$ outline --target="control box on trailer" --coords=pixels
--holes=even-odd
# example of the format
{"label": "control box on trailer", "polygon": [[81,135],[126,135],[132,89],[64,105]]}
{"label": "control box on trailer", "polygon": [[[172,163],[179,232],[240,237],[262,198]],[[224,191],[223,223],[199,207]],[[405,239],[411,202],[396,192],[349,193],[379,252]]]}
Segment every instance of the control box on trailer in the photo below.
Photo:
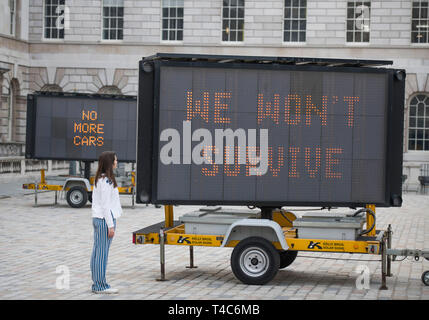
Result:
{"label": "control box on trailer", "polygon": [[26,147],[25,157],[28,159],[51,160],[97,161],[100,154],[104,151],[115,150],[119,162],[136,162],[136,128],[137,96],[72,93],[50,92],[37,92],[27,96],[27,114]]}
{"label": "control box on trailer", "polygon": [[[164,204],[166,220],[133,232],[133,244],[160,244],[161,280],[165,280],[165,245],[189,246],[190,268],[194,267],[194,246],[234,248],[230,258],[231,269],[237,279],[246,284],[258,285],[270,282],[280,269],[289,267],[298,256],[298,251],[381,255],[381,289],[386,290],[386,277],[391,275],[391,264],[398,255],[429,258],[428,250],[406,249],[392,249],[392,227],[380,231],[376,227],[376,207],[401,206],[402,156],[405,80],[405,70],[384,68],[393,61],[281,57],[229,56],[160,53],[141,59],[139,67],[137,158],[137,201],[143,203]],[[173,204],[208,206],[182,215],[177,221],[173,220]],[[289,209],[296,206],[322,207],[319,215],[302,207],[307,213],[299,217]],[[246,206],[250,209],[243,211],[223,207],[228,205]],[[332,212],[332,207],[347,207],[358,210]],[[424,285],[429,285],[429,270],[422,274]]]}

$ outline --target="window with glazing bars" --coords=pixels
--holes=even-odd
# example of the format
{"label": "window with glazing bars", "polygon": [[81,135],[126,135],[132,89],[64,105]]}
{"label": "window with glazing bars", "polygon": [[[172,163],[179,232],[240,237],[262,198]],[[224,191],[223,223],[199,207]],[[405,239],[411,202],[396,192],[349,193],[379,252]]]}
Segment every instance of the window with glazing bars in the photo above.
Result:
{"label": "window with glazing bars", "polygon": [[223,0],[222,15],[222,41],[230,42],[240,42],[244,40],[244,10],[245,0]]}
{"label": "window with glazing bars", "polygon": [[306,24],[307,4],[307,0],[284,0],[284,31],[283,42],[306,42]]}
{"label": "window with glazing bars", "polygon": [[65,0],[45,0],[44,7],[44,39],[64,39],[64,16]]}
{"label": "window with glazing bars", "polygon": [[412,8],[412,19],[411,42],[414,43],[429,43],[429,12],[428,14],[429,6],[429,1],[413,1]]}
{"label": "window with glazing bars", "polygon": [[429,151],[429,95],[417,95],[411,100],[409,112],[409,124],[408,147],[409,150],[422,150]]}
{"label": "window with glazing bars", "polygon": [[162,0],[162,40],[169,41],[182,41],[183,39],[184,1],[185,0]]}
{"label": "window with glazing bars", "polygon": [[370,38],[370,13],[371,3],[366,1],[355,1],[351,2],[347,2],[347,23],[346,38],[347,42],[369,42]]}
{"label": "window with glazing bars", "polygon": [[122,40],[123,38],[124,9],[124,0],[103,0],[103,27],[102,34],[103,40]]}

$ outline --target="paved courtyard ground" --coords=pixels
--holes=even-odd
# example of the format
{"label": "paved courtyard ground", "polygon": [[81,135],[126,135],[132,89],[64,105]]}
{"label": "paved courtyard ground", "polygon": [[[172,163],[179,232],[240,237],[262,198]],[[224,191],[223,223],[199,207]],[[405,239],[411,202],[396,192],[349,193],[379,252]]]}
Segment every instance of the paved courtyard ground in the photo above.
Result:
{"label": "paved courtyard ground", "polygon": [[[198,247],[194,249],[196,269],[185,268],[189,263],[188,247],[166,246],[166,277],[169,281],[161,282],[155,280],[160,277],[159,246],[151,245],[133,245],[131,232],[164,220],[163,208],[158,209],[152,206],[138,205],[131,207],[131,196],[121,196],[124,214],[118,222],[117,233],[112,243],[107,272],[107,278],[111,285],[121,290],[118,295],[94,295],[90,290],[91,282],[90,261],[93,239],[90,204],[80,209],[70,208],[64,199],[60,199],[58,205],[54,205],[54,194],[50,192],[39,194],[37,208],[32,194],[10,192],[0,198],[0,300],[21,299],[177,299],[214,300],[218,299],[263,300],[317,300],[326,299],[359,300],[363,299],[380,300],[393,299],[429,300],[429,287],[423,285],[421,278],[422,272],[429,269],[429,261],[414,262],[411,258],[392,263],[393,277],[387,278],[388,290],[380,291],[381,277],[380,256],[341,254],[324,254],[300,252],[294,263],[286,269],[280,270],[274,280],[263,286],[251,286],[243,284],[234,277],[230,267],[230,256],[233,249]],[[429,195],[405,194],[402,208],[377,208],[377,229],[386,229],[390,223],[393,229],[393,248],[406,248],[429,249]],[[370,272],[369,290],[356,285],[359,276],[358,269],[367,267]],[[174,219],[198,207],[192,206],[174,207]]]}

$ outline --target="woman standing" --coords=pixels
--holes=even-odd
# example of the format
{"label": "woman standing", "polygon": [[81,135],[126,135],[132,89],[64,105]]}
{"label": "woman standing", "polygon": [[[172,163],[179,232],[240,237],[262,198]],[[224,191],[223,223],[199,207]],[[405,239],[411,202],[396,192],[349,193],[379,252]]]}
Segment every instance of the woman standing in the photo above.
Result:
{"label": "woman standing", "polygon": [[116,223],[116,219],[120,217],[122,212],[117,185],[113,171],[117,166],[117,157],[115,153],[111,151],[107,151],[100,154],[92,196],[92,213],[94,232],[94,244],[90,264],[93,283],[92,288],[92,292],[97,293],[118,293],[118,289],[113,289],[106,281],[106,270],[110,245],[115,233]]}

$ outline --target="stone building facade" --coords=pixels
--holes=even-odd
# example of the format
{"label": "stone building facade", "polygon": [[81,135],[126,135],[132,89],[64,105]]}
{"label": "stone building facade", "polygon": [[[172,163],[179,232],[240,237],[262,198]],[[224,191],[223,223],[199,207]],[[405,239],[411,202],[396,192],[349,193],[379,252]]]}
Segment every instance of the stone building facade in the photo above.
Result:
{"label": "stone building facade", "polygon": [[[407,70],[404,127],[397,130],[404,130],[404,174],[408,176],[407,187],[417,188],[421,165],[429,162],[429,42],[428,1],[390,0],[369,1],[317,0],[144,0],[1,0],[0,20],[6,21],[0,25],[0,132],[1,156],[20,151],[25,140],[26,106],[26,94],[40,90],[49,90],[71,92],[110,92],[137,95],[138,81],[137,65],[140,59],[158,52],[268,56],[283,56],[393,60],[393,68],[402,68]],[[54,31],[58,24],[63,31]]]}

